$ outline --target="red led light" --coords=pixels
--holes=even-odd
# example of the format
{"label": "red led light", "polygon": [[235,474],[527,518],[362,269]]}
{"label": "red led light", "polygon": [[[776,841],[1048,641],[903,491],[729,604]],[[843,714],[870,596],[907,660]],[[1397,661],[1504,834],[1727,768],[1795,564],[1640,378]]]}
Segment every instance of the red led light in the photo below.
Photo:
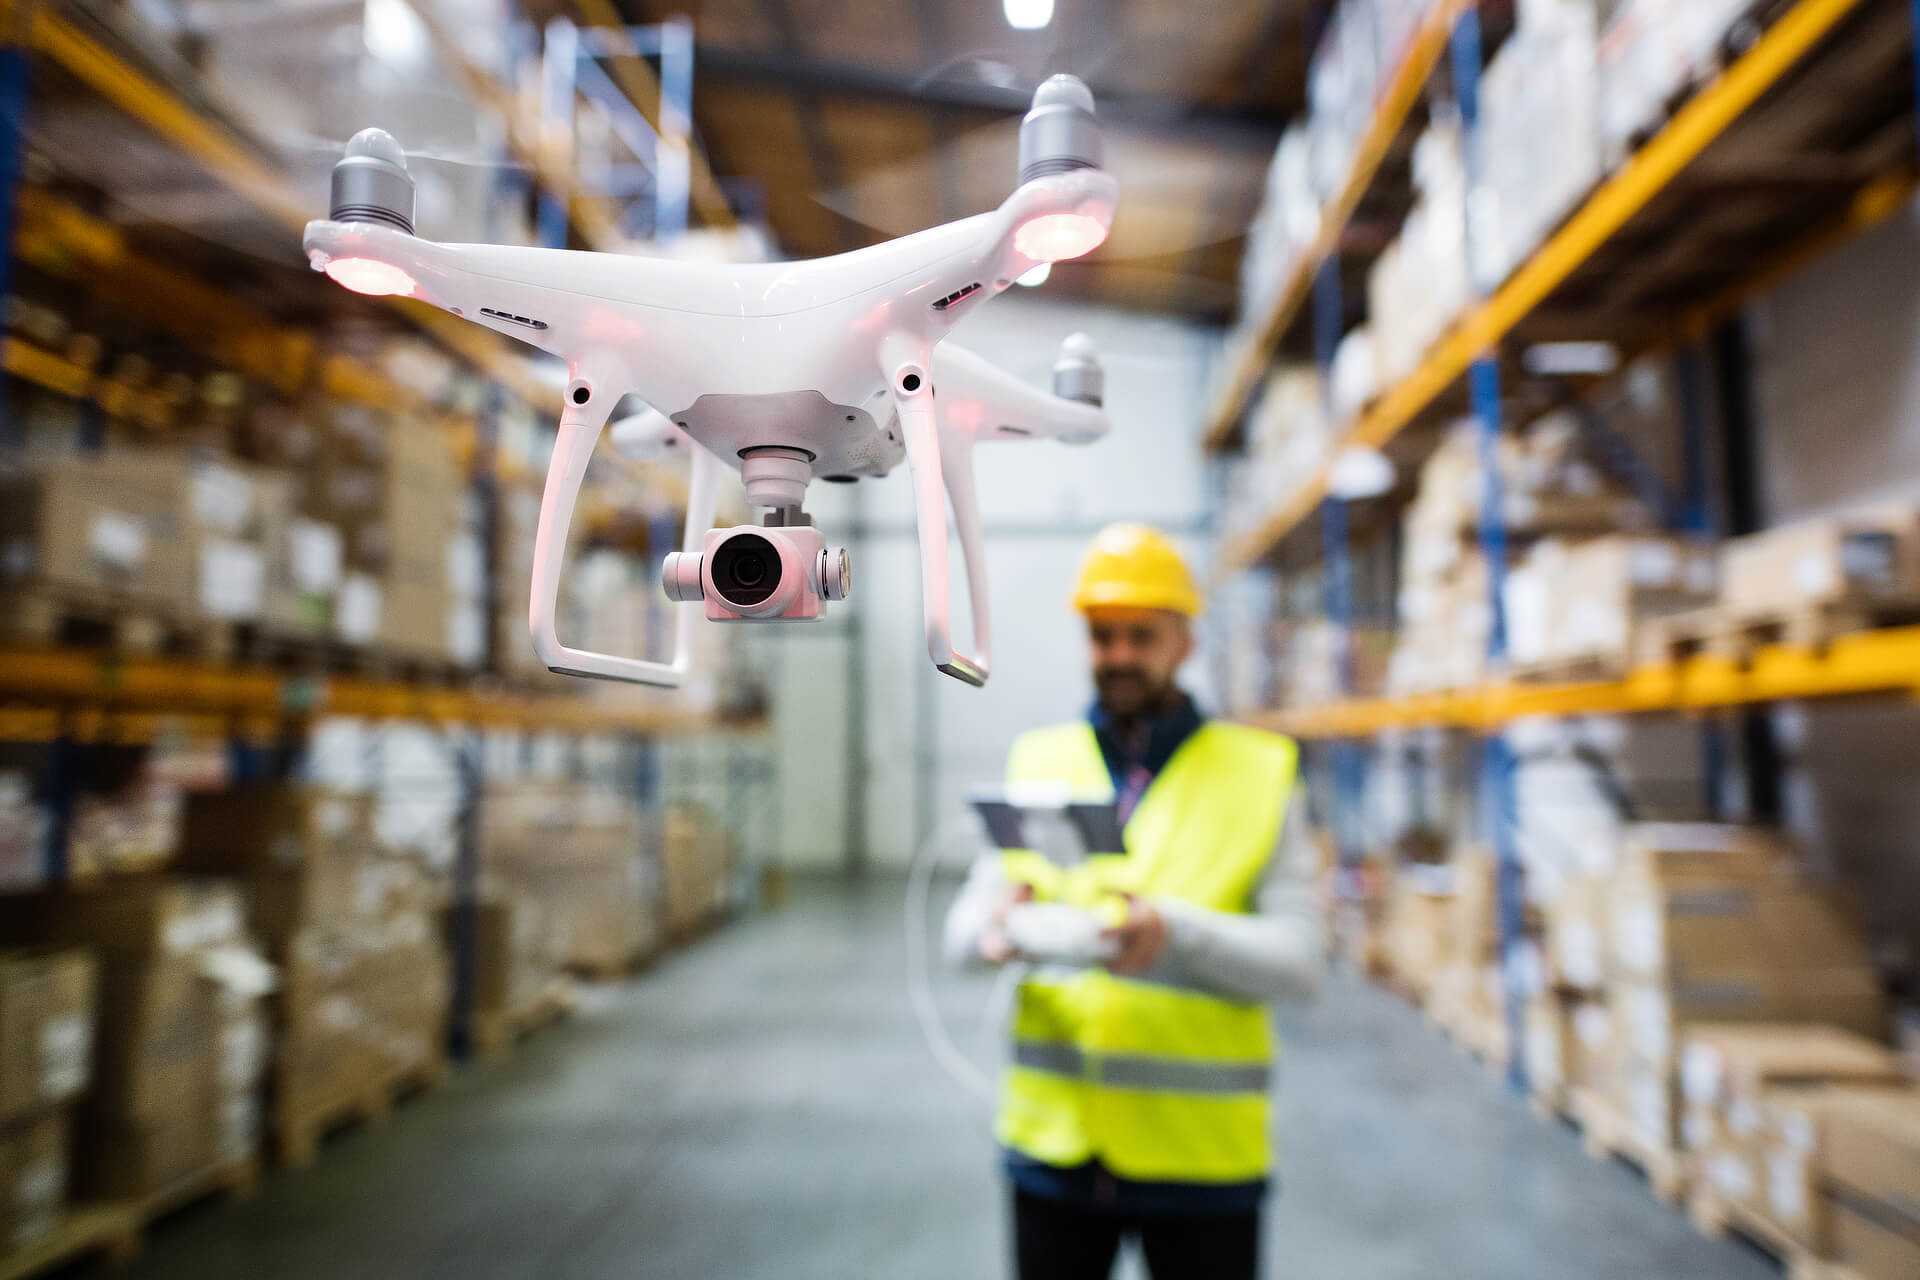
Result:
{"label": "red led light", "polygon": [[1053,213],[1039,216],[1021,225],[1015,232],[1014,246],[1022,255],[1037,261],[1052,262],[1080,257],[1098,247],[1107,237],[1107,227],[1101,220],[1091,215],[1079,213]]}
{"label": "red led light", "polygon": [[376,260],[359,258],[342,258],[330,261],[325,268],[327,274],[340,285],[352,291],[370,296],[409,295],[413,293],[416,283],[409,273],[397,266]]}

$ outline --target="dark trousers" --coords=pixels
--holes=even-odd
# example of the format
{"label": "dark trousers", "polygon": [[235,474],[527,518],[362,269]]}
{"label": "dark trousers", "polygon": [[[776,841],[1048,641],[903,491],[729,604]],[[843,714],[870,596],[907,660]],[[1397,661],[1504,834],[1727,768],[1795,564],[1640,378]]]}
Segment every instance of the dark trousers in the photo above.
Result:
{"label": "dark trousers", "polygon": [[1122,1240],[1130,1236],[1139,1239],[1152,1280],[1256,1280],[1261,1216],[1258,1210],[1228,1214],[1146,1214],[1104,1209],[1040,1197],[1015,1189],[1012,1198],[1017,1280],[1109,1280]]}

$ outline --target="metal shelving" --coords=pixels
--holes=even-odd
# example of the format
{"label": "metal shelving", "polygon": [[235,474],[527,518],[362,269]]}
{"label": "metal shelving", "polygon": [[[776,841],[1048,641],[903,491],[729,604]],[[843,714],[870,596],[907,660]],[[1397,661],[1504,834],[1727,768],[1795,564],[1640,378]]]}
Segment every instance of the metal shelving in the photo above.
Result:
{"label": "metal shelving", "polygon": [[1267,712],[1255,718],[1264,726],[1309,740],[1364,737],[1392,730],[1434,727],[1487,732],[1524,717],[1663,712],[1702,712],[1777,701],[1879,695],[1920,697],[1920,626],[1849,633],[1835,638],[1823,653],[1785,646],[1764,647],[1747,660],[1699,655],[1682,663],[1644,666],[1615,682],[1549,683],[1498,682],[1467,690],[1396,698],[1358,699],[1296,710]]}
{"label": "metal shelving", "polygon": [[1322,209],[1317,237],[1289,268],[1284,285],[1248,343],[1233,360],[1208,417],[1204,443],[1209,452],[1225,449],[1237,432],[1242,411],[1261,376],[1311,296],[1326,263],[1337,262],[1343,237],[1388,155],[1414,115],[1432,75],[1446,54],[1453,26],[1473,0],[1440,0],[1410,43],[1383,95],[1372,121],[1356,148],[1354,161],[1340,192]]}
{"label": "metal shelving", "polygon": [[[1863,0],[1798,0],[1750,49],[1699,91],[1646,143],[1592,193],[1586,202],[1489,297],[1464,314],[1409,377],[1389,388],[1340,434],[1335,449],[1351,445],[1386,446],[1462,383],[1472,364],[1529,319],[1639,215],[1672,190],[1693,163],[1771,90],[1781,85],[1841,22],[1862,7]],[[1902,171],[1865,176],[1828,221],[1781,254],[1767,257],[1684,309],[1659,346],[1693,337],[1819,255],[1898,208],[1913,187],[1913,174]],[[1292,496],[1277,505],[1258,526],[1223,548],[1222,571],[1241,572],[1266,557],[1313,513],[1327,494],[1328,465],[1323,464]],[[1406,108],[1390,95],[1375,127],[1398,129]],[[1236,369],[1229,384],[1250,390],[1264,357],[1247,369]],[[1222,442],[1231,435],[1232,423],[1216,417],[1208,440]],[[1229,406],[1237,416],[1241,399]]]}

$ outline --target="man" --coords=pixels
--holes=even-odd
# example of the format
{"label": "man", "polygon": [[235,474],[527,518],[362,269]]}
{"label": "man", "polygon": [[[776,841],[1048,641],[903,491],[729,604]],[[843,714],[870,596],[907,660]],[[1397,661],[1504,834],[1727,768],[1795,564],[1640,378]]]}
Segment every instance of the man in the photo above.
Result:
{"label": "man", "polygon": [[1106,908],[1119,916],[1108,932],[1118,949],[1103,969],[1031,968],[1020,986],[996,1129],[1011,1187],[1018,1280],[1095,1280],[1109,1276],[1123,1239],[1137,1238],[1155,1280],[1242,1280],[1256,1275],[1262,1212],[1270,1169],[1268,1091],[1273,1039],[1266,1004],[1316,995],[1323,962],[1310,844],[1294,794],[1297,751],[1291,740],[1204,718],[1175,678],[1191,651],[1200,595],[1167,538],[1143,525],[1117,525],[1098,534],[1087,556],[1073,601],[1086,620],[1097,699],[1083,722],[1025,733],[1009,753],[1008,786],[1042,783],[1114,798],[1127,852],[1062,869],[1035,853],[1006,853],[977,863],[947,922],[947,951],[956,961],[995,964],[1020,960],[998,927],[1012,903],[1035,898]]}

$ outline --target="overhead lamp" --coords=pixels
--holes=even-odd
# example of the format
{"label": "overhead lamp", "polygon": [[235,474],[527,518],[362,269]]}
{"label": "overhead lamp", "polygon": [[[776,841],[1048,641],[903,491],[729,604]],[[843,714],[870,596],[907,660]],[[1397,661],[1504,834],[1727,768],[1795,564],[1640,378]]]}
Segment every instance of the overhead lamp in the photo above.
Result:
{"label": "overhead lamp", "polygon": [[1329,470],[1328,489],[1333,496],[1342,500],[1351,501],[1379,496],[1393,489],[1396,478],[1395,468],[1389,459],[1378,449],[1365,445],[1353,445],[1342,449],[1335,455]]}
{"label": "overhead lamp", "polygon": [[1016,284],[1028,287],[1037,287],[1045,283],[1050,276],[1051,262],[1041,262],[1015,279]]}
{"label": "overhead lamp", "polygon": [[1053,0],[1003,0],[1003,11],[1010,26],[1017,30],[1039,30],[1048,26],[1053,15],[1054,7]]}
{"label": "overhead lamp", "polygon": [[1522,357],[1523,366],[1529,374],[1540,377],[1565,376],[1605,376],[1614,372],[1619,366],[1619,350],[1613,343],[1602,341],[1539,342],[1527,348]]}
{"label": "overhead lamp", "polygon": [[420,17],[405,0],[366,0],[362,24],[362,38],[368,53],[379,60],[399,69],[412,69],[425,65],[429,50],[429,35]]}

